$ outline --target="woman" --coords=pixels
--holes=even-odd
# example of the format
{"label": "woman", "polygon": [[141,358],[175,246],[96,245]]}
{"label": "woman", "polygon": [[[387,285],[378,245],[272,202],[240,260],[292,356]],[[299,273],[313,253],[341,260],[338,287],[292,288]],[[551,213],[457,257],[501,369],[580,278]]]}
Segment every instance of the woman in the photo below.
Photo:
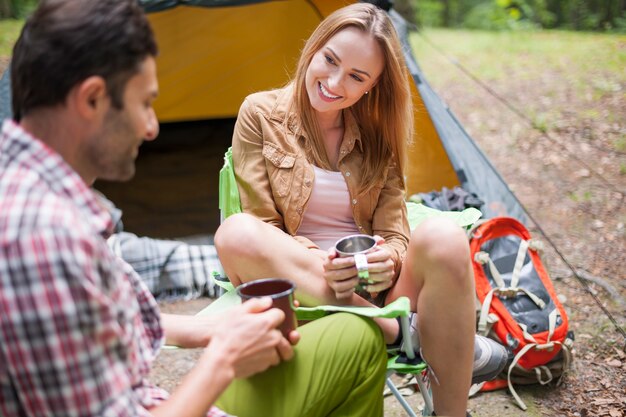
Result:
{"label": "woman", "polygon": [[[387,14],[373,5],[358,2],[334,12],[319,25],[305,45],[292,82],[282,89],[252,94],[242,105],[233,136],[233,161],[244,214],[231,216],[222,224],[215,237],[216,246],[226,273],[235,285],[265,277],[288,277],[297,283],[299,299],[305,304],[334,303],[357,305],[386,304],[401,296],[408,296],[416,313],[422,352],[436,376],[436,383],[432,384],[435,410],[439,415],[464,416],[472,374],[474,348],[474,292],[467,240],[463,231],[456,225],[439,218],[426,221],[410,234],[404,200],[405,184],[403,176],[407,143],[412,136],[412,111],[408,75],[397,34]],[[375,235],[378,246],[367,255],[370,284],[355,292],[358,281],[354,258],[338,258],[333,246],[339,238],[356,233]],[[378,319],[387,344],[399,344],[399,328],[396,320]]]}

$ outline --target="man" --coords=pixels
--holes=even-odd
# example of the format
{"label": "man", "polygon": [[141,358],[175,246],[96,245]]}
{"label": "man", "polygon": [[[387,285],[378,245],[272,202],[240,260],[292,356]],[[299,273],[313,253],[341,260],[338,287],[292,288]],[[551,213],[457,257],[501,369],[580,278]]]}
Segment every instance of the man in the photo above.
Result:
{"label": "man", "polygon": [[[109,213],[90,186],[96,179],[125,180],[133,177],[138,149],[143,141],[156,139],[159,127],[151,104],[158,94],[155,59],[157,49],[150,26],[135,0],[43,0],[26,24],[15,47],[11,66],[14,120],[5,120],[0,137],[0,416],[220,416],[227,415],[212,405],[218,400],[230,414],[274,416],[319,415],[381,415],[385,360],[382,338],[373,323],[351,315],[339,314],[312,322],[284,338],[276,328],[285,317],[267,298],[251,300],[219,316],[206,317],[161,315],[152,296],[133,269],[110,250],[106,241],[114,226]],[[204,347],[202,356],[171,397],[147,381],[151,365],[163,342],[184,347]]]}
{"label": "man", "polygon": [[[188,241],[158,239],[136,235],[124,230],[122,219],[122,211],[104,196],[100,195],[101,200],[105,203],[113,219],[114,232],[107,240],[111,249],[137,272],[155,298],[160,301],[186,300],[203,296],[214,297],[219,294],[219,287],[215,285],[214,274],[223,275],[223,270],[218,258],[215,247],[204,239],[195,239]],[[11,106],[10,69],[6,69],[0,80],[0,121],[13,117]]]}

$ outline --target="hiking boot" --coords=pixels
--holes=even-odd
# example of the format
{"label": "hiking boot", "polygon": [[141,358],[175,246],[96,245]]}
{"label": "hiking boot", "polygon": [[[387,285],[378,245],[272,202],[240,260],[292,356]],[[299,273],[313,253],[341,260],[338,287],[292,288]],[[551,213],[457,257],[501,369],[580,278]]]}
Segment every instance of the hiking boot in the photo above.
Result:
{"label": "hiking boot", "polygon": [[[507,350],[504,346],[493,340],[480,335],[475,335],[474,348],[474,356],[472,376],[472,384],[488,381],[496,377],[502,371],[503,371],[510,356]],[[417,313],[410,312],[410,330],[412,346],[418,356],[420,353],[420,345],[419,334],[417,330]],[[391,351],[402,349],[403,343],[400,332],[397,340],[392,345],[387,345],[387,349]]]}
{"label": "hiking boot", "polygon": [[495,378],[499,373],[503,371],[509,358],[509,354],[506,348],[499,343],[489,338],[479,335],[475,335],[474,357],[472,379],[472,384],[488,381]]}

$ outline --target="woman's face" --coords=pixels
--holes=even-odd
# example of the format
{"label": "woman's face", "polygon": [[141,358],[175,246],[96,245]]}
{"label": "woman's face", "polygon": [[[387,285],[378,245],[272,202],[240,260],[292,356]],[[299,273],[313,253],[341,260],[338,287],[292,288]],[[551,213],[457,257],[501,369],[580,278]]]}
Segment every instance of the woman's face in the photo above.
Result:
{"label": "woman's face", "polygon": [[373,87],[381,74],[384,66],[383,53],[379,45],[372,36],[354,27],[349,27],[335,34],[313,57],[306,72],[305,80],[308,96],[313,108],[319,112],[335,112],[351,106]]}

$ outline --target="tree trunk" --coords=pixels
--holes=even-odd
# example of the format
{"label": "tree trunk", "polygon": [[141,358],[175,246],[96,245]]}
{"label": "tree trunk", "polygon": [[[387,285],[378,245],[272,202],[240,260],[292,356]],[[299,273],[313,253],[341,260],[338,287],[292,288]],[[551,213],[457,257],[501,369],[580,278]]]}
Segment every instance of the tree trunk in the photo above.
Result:
{"label": "tree trunk", "polygon": [[13,8],[11,2],[11,0],[0,0],[0,18],[15,18]]}
{"label": "tree trunk", "polygon": [[451,7],[450,0],[443,0],[442,3],[443,3],[442,16],[442,23],[445,28],[451,27]]}
{"label": "tree trunk", "polygon": [[604,12],[604,17],[602,23],[602,29],[609,28],[614,28],[616,24],[617,19],[623,11],[624,1],[622,0],[609,0],[605,2],[606,8]]}

